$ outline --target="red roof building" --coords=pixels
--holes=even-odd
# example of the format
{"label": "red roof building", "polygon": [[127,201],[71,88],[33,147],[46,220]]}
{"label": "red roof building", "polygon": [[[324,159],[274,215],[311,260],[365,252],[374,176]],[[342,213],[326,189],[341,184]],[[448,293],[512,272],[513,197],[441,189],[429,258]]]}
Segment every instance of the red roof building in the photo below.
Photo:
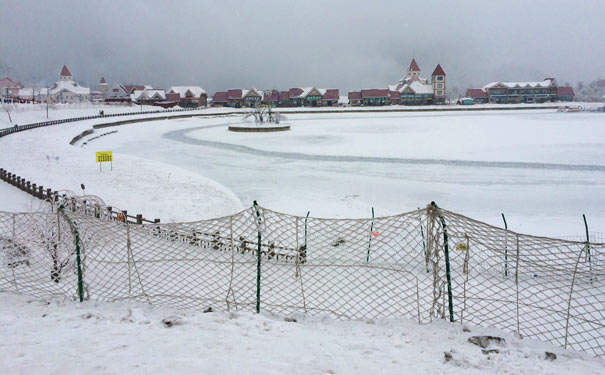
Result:
{"label": "red roof building", "polygon": [[387,89],[367,89],[365,90],[361,90],[361,93],[362,99],[371,98],[389,98],[390,96],[390,91]]}
{"label": "red roof building", "polygon": [[72,76],[71,72],[69,70],[66,65],[64,65],[61,71],[60,76],[60,80],[71,80]]}
{"label": "red roof building", "polygon": [[216,92],[213,96],[212,100],[212,104],[215,106],[226,106],[228,102],[227,98],[229,93],[225,92]]}
{"label": "red roof building", "polygon": [[574,91],[572,87],[557,87],[557,100],[562,101],[572,101],[575,95]]}
{"label": "red roof building", "polygon": [[17,96],[20,89],[24,87],[21,83],[11,78],[7,77],[0,79],[0,96]]}
{"label": "red roof building", "polygon": [[408,68],[408,72],[420,72],[420,69],[417,63],[413,57],[412,60]]}
{"label": "red roof building", "polygon": [[121,86],[125,93],[129,95],[133,93],[136,90],[145,90],[145,86],[141,85],[121,85]]}
{"label": "red roof building", "polygon": [[467,90],[467,96],[475,100],[476,99],[485,99],[487,100],[489,96],[487,92],[482,89],[474,89],[472,88]]}
{"label": "red roof building", "polygon": [[362,100],[361,91],[352,91],[354,92],[349,92],[348,95],[349,105],[353,106],[357,106],[362,104]]}
{"label": "red roof building", "polygon": [[433,70],[432,77],[439,76],[446,76],[446,75],[440,64],[438,64],[434,71]]}

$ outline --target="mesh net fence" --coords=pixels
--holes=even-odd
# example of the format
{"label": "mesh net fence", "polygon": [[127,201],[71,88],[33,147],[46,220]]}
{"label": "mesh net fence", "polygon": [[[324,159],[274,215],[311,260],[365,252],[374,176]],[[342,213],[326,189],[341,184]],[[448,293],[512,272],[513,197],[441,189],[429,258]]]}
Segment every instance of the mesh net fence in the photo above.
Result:
{"label": "mesh net fence", "polygon": [[279,314],[327,315],[337,319],[407,318],[422,323],[445,318],[470,325],[490,326],[600,356],[605,356],[605,271],[603,263],[605,244],[529,236],[498,228],[431,205],[426,208],[393,216],[367,219],[327,219],[288,215],[255,205],[235,215],[216,219],[187,223],[137,225],[121,222],[99,210],[64,209],[55,212],[18,214],[0,212],[0,290],[21,292],[41,297],[60,296],[106,301],[128,300],[192,310],[211,308],[216,311],[267,311]]}

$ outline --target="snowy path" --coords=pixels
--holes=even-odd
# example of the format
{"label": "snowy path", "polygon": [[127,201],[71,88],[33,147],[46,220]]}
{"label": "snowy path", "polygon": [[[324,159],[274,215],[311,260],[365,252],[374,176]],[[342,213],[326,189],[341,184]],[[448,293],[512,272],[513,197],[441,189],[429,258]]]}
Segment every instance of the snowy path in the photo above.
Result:
{"label": "snowy path", "polygon": [[605,165],[560,164],[554,163],[542,163],[493,161],[429,159],[399,158],[341,155],[324,155],[293,152],[284,152],[263,150],[242,145],[205,140],[187,136],[187,133],[197,130],[220,127],[225,125],[213,125],[176,130],[165,133],[164,137],[176,141],[195,145],[199,145],[246,154],[264,157],[311,161],[369,163],[411,164],[424,165],[434,165],[458,167],[485,168],[539,169],[544,170],[585,171],[605,172]]}

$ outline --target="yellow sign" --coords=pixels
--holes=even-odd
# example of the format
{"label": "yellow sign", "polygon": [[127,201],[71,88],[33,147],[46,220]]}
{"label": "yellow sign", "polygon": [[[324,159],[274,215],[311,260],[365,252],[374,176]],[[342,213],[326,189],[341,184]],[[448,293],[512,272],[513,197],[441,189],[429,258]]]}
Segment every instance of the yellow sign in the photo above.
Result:
{"label": "yellow sign", "polygon": [[99,163],[108,162],[112,162],[112,151],[105,151],[103,152],[96,152],[96,162]]}

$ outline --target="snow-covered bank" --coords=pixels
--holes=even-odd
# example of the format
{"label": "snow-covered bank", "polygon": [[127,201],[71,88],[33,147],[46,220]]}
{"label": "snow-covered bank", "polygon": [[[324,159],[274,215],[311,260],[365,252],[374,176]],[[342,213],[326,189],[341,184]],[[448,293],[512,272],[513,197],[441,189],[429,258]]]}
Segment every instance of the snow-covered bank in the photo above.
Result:
{"label": "snow-covered bank", "polygon": [[[400,373],[421,374],[601,374],[605,369],[604,360],[532,340],[517,338],[494,329],[470,327],[439,321],[423,326],[404,320],[352,321],[340,322],[329,319],[244,313],[204,313],[155,308],[140,304],[88,302],[80,303],[56,299],[47,301],[8,293],[0,293],[0,323],[4,344],[0,345],[0,372],[7,375],[28,373],[69,374],[83,373],[106,374],[126,373],[131,374],[165,373],[182,374],[200,373],[223,374],[388,374]],[[468,338],[477,335],[489,335],[503,337],[507,342],[501,345],[491,344],[487,349],[496,349],[498,353],[483,354],[481,348],[468,342]],[[545,359],[546,351],[556,354],[555,361]],[[451,353],[452,359],[446,362],[445,352]]]}
{"label": "snow-covered bank", "polygon": [[[127,209],[130,214],[142,213],[146,219],[160,218],[162,222],[195,220],[224,216],[241,210],[243,206],[239,200],[229,189],[199,174],[182,169],[177,165],[115,153],[113,167],[107,162],[101,166],[95,162],[95,151],[113,150],[111,147],[100,149],[84,148],[71,146],[69,142],[74,136],[89,128],[101,119],[40,128],[14,134],[0,139],[0,164],[6,169],[47,188],[55,190],[69,190],[82,195],[80,184],[85,184],[86,189],[85,193],[101,197],[107,204],[120,209]],[[0,206],[0,210],[12,210],[8,204]],[[26,201],[20,201],[16,207],[22,207]],[[2,182],[10,189],[19,191],[14,187]]]}

